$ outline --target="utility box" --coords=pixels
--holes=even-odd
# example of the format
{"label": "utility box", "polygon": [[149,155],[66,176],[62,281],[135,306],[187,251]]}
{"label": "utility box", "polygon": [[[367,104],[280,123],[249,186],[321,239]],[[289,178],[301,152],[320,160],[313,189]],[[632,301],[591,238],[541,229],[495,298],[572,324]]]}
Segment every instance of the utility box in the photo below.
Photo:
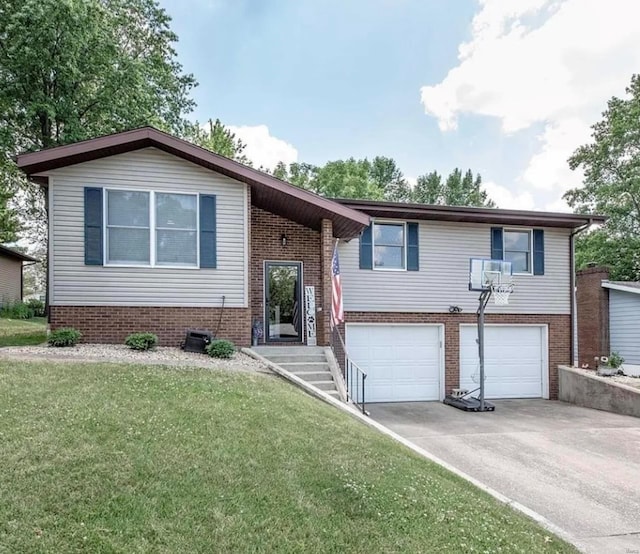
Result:
{"label": "utility box", "polygon": [[206,330],[201,330],[193,329],[187,331],[185,340],[182,347],[184,351],[189,352],[205,353],[205,348],[213,339],[213,334]]}

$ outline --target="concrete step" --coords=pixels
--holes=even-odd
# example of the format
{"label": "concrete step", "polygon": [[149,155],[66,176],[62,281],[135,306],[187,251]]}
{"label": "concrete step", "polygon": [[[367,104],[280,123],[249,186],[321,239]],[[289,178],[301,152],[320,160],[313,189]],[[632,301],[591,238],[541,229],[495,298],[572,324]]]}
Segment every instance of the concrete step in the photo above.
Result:
{"label": "concrete step", "polygon": [[253,350],[263,356],[268,358],[271,356],[284,355],[288,356],[295,355],[324,355],[324,347],[296,346],[276,346],[263,345],[251,347]]}
{"label": "concrete step", "polygon": [[325,362],[326,360],[324,353],[320,354],[315,354],[293,355],[279,354],[275,355],[271,354],[265,355],[265,357],[274,363],[280,364],[283,363],[287,363],[302,362],[306,363],[311,362]]}
{"label": "concrete step", "polygon": [[334,397],[339,400],[341,399],[338,391],[334,389],[335,390],[332,390],[324,391],[328,394]]}
{"label": "concrete step", "polygon": [[329,367],[328,363],[324,362],[296,362],[294,363],[278,363],[279,366],[291,372],[308,371],[329,371]]}
{"label": "concrete step", "polygon": [[297,372],[292,372],[297,376],[306,381],[325,381],[332,380],[332,374],[328,371],[301,371]]}
{"label": "concrete step", "polygon": [[315,387],[325,391],[336,390],[334,381],[332,380],[323,380],[321,381],[308,381],[311,385],[315,386]]}

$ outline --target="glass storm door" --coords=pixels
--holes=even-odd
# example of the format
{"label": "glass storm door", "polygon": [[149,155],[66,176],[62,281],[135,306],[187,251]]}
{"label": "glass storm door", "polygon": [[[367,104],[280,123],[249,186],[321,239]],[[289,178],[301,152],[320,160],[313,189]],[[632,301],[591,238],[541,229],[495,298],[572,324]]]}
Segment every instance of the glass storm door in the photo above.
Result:
{"label": "glass storm door", "polygon": [[302,276],[300,263],[284,262],[267,262],[265,269],[266,342],[298,341],[302,342],[302,320],[303,316],[302,295]]}

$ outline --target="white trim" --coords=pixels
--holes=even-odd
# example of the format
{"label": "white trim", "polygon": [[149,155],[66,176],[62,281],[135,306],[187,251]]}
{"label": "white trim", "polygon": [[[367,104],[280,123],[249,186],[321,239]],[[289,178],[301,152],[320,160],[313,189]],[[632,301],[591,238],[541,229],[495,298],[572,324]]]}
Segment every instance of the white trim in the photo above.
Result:
{"label": "white trim", "polygon": [[446,373],[445,366],[445,327],[444,323],[430,323],[410,322],[406,323],[396,322],[389,323],[379,322],[354,322],[350,323],[345,323],[345,345],[348,351],[347,336],[346,331],[347,327],[371,326],[390,327],[398,326],[427,327],[438,327],[439,345],[439,400],[443,400],[445,396],[446,385],[445,382]]}
{"label": "white trim", "polygon": [[[502,227],[503,235],[503,261],[510,261],[505,259],[506,248],[505,247],[505,239],[504,234],[507,232],[528,232],[530,240],[529,241],[529,272],[512,272],[512,275],[525,276],[534,276],[533,269],[533,228],[524,228],[506,227]],[[521,251],[511,251],[514,252],[523,252]]]}
{"label": "white trim", "polygon": [[[103,267],[130,268],[162,268],[184,270],[200,270],[200,195],[205,193],[186,191],[156,191],[152,189],[133,189],[129,187],[106,187],[102,188],[103,200],[103,222],[102,226],[103,236]],[[149,227],[119,226],[110,226],[116,228],[149,229],[150,253],[149,263],[141,263],[127,262],[121,263],[108,261],[108,254],[107,250],[108,244],[107,236],[109,227],[108,222],[108,191],[139,192],[149,194]],[[156,223],[156,193],[172,195],[196,196],[196,265],[164,264],[157,263],[157,254],[156,249],[157,241],[156,236],[157,232]]]}
{"label": "white trim", "polygon": [[608,282],[610,281],[602,281],[601,285],[606,288],[619,291],[631,293],[636,294],[640,294],[640,288],[631,287],[624,285]]}
{"label": "white trim", "polygon": [[[54,195],[53,193],[54,177],[50,175],[47,189],[48,201],[48,245],[47,243],[48,257],[47,263],[48,271],[48,298],[50,306],[54,305],[55,300],[54,293],[54,272],[55,268],[54,255]],[[82,229],[83,235],[85,226],[84,217],[84,203],[83,206],[83,220]],[[82,263],[84,264],[84,251],[83,253]],[[84,201],[84,193],[83,195],[83,203]]]}
{"label": "white trim", "polygon": [[[244,261],[244,289],[243,293],[244,297],[243,302],[244,307],[250,307],[249,302],[250,295],[249,282],[249,271],[250,245],[249,243],[251,227],[249,204],[248,195],[249,185],[245,184],[243,191],[243,215],[244,223],[243,227]],[[217,240],[217,223],[218,219],[216,216],[216,242]],[[216,196],[216,211],[217,209],[217,198]],[[251,323],[253,326],[253,321]]]}
{"label": "white trim", "polygon": [[[372,238],[372,270],[379,271],[386,271],[407,272],[407,222],[402,220],[378,219],[373,219],[371,232]],[[387,225],[403,226],[403,268],[381,267],[376,267],[375,262],[375,228],[376,224]]]}
{"label": "white trim", "polygon": [[[542,387],[542,399],[549,399],[549,379],[550,375],[549,360],[549,328],[548,324],[528,324],[506,323],[485,323],[485,327],[535,327],[541,329],[541,355]],[[461,344],[462,333],[459,332],[458,358],[460,359],[462,351]],[[458,327],[477,327],[477,323],[460,323]],[[460,371],[458,380],[460,380]]]}

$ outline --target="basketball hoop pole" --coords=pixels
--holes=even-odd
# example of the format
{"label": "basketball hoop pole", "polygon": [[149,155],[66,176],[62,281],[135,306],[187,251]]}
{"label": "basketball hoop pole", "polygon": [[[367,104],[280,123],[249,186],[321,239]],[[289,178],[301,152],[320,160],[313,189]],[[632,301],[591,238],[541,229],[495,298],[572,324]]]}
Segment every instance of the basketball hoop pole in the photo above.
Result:
{"label": "basketball hoop pole", "polygon": [[485,411],[485,382],[484,359],[484,315],[486,306],[491,296],[492,292],[490,288],[481,292],[479,299],[479,307],[477,312],[478,346],[479,362],[480,382],[479,393],[480,411]]}

